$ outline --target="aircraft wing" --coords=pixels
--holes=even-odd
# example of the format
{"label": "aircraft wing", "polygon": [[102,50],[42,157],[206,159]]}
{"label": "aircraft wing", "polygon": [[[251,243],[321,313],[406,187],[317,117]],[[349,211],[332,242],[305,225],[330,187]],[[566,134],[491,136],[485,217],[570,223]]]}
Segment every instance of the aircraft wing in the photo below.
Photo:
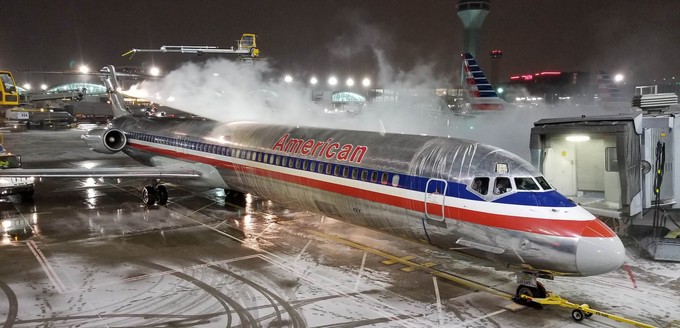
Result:
{"label": "aircraft wing", "polygon": [[176,179],[199,179],[204,176],[200,171],[188,169],[176,168],[142,167],[122,167],[120,168],[94,168],[90,169],[82,168],[54,168],[32,169],[8,169],[0,170],[0,177],[23,177],[46,178],[150,178],[165,179],[169,178]]}

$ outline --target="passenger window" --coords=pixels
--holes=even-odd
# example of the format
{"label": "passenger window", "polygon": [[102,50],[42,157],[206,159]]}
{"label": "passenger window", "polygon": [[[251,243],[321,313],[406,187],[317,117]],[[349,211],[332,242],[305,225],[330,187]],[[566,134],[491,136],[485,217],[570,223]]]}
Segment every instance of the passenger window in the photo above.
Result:
{"label": "passenger window", "polygon": [[362,170],[361,175],[361,179],[362,181],[366,181],[368,176],[368,171],[366,170]]}
{"label": "passenger window", "polygon": [[503,194],[508,192],[512,190],[510,179],[506,177],[498,177],[500,178],[496,178],[495,183],[494,190],[494,194],[497,195]]}
{"label": "passenger window", "polygon": [[371,182],[377,182],[378,174],[378,172],[377,171],[373,171],[371,174]]}
{"label": "passenger window", "polygon": [[357,168],[353,168],[352,171],[352,179],[356,180],[358,176],[358,171],[359,171]]}
{"label": "passenger window", "polygon": [[530,177],[516,177],[515,179],[514,177],[516,188],[517,186],[517,190],[540,190],[540,189],[537,183]]}
{"label": "passenger window", "polygon": [[335,176],[339,176],[339,166],[337,165],[335,165],[333,172]]}
{"label": "passenger window", "polygon": [[288,161],[288,166],[289,168],[293,168],[294,164],[294,160],[293,158],[289,158]]}
{"label": "passenger window", "polygon": [[265,153],[264,155],[263,162],[266,163],[269,161],[268,158],[269,160],[268,156],[269,158],[268,154]]}
{"label": "passenger window", "polygon": [[312,161],[310,163],[309,171],[314,172],[316,169],[316,162]]}
{"label": "passenger window", "polygon": [[262,153],[258,153],[257,156],[257,161],[260,162],[262,161],[262,158],[263,154]]}
{"label": "passenger window", "polygon": [[276,165],[279,166],[281,165],[281,157],[280,155],[276,155]]}
{"label": "passenger window", "polygon": [[296,159],[295,166],[296,169],[300,169],[301,167],[301,161],[300,159]]}
{"label": "passenger window", "polygon": [[392,185],[396,187],[397,186],[399,185],[399,175],[395,175],[397,174],[393,175],[392,180]]}
{"label": "passenger window", "polygon": [[318,168],[317,172],[323,174],[324,168],[324,163],[320,163],[318,164]]}
{"label": "passenger window", "polygon": [[326,167],[326,174],[329,175],[331,174],[332,168],[332,164],[327,164]]}
{"label": "passenger window", "polygon": [[472,182],[471,189],[482,195],[486,195],[488,192],[490,179],[487,177],[476,177],[478,178],[474,178]]}
{"label": "passenger window", "polygon": [[343,170],[343,177],[347,178],[349,175],[349,169],[348,167],[344,167]]}
{"label": "passenger window", "polygon": [[308,167],[308,162],[307,160],[303,160],[302,163],[302,170],[305,170],[306,171]]}

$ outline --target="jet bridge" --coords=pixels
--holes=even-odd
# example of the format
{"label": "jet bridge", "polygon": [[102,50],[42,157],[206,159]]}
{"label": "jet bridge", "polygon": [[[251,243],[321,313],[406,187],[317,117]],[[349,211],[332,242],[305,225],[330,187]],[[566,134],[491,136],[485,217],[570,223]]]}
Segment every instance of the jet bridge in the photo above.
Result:
{"label": "jet bridge", "polygon": [[531,131],[530,146],[532,164],[541,170],[549,183],[559,191],[615,228],[617,233],[632,235],[658,260],[680,261],[680,240],[671,229],[680,229],[680,174],[674,172],[674,163],[680,163],[680,150],[674,145],[680,145],[680,112],[642,111],[638,113],[603,116],[545,119],[535,122]]}

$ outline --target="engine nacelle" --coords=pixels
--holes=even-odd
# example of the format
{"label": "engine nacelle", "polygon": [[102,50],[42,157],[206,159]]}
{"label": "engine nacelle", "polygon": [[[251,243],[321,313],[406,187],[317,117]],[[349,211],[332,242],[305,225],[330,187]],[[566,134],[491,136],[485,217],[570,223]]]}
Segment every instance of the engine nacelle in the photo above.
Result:
{"label": "engine nacelle", "polygon": [[123,131],[116,129],[108,129],[99,128],[90,130],[87,134],[81,136],[81,138],[92,151],[107,154],[113,154],[123,149],[127,142],[127,139]]}

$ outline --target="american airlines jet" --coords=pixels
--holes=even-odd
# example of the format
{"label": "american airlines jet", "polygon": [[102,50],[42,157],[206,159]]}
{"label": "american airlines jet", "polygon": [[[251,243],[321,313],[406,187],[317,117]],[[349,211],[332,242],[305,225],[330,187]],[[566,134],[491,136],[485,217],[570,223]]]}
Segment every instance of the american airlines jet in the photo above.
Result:
{"label": "american airlines jet", "polygon": [[624,247],[615,233],[598,219],[556,191],[532,165],[510,152],[471,140],[453,138],[239,122],[218,122],[204,119],[137,116],[127,110],[118,88],[114,67],[108,66],[105,80],[115,117],[106,128],[93,129],[82,137],[89,148],[100,153],[122,152],[150,168],[135,169],[104,169],[2,170],[1,176],[66,177],[152,177],[153,182],[141,190],[144,204],[166,204],[170,196],[160,180],[176,181],[212,188],[224,188],[229,196],[236,198],[248,193],[280,203],[287,207],[313,212],[413,240],[426,241],[445,250],[455,249],[496,263],[524,274],[516,293],[543,298],[547,293],[536,277],[598,275],[617,269],[624,262]]}

